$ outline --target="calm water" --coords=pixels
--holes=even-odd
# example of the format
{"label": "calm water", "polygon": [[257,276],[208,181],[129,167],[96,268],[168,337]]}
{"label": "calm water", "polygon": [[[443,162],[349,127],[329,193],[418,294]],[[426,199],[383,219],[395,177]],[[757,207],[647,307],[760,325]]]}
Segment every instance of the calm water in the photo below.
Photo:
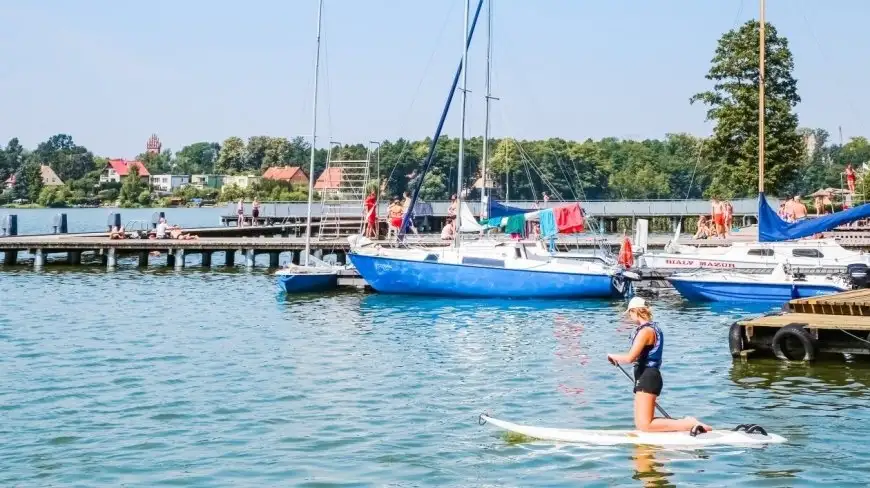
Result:
{"label": "calm water", "polygon": [[358,293],[288,299],[276,295],[273,279],[264,272],[134,269],[107,272],[96,266],[75,271],[49,265],[42,273],[23,267],[0,271],[0,486],[660,486],[866,486],[870,478],[870,412],[867,407],[870,370],[866,363],[836,361],[809,367],[772,361],[731,362],[725,339],[728,323],[746,310],[686,306],[673,299],[657,299],[655,309],[667,335],[662,404],[672,415],[693,414],[718,426],[754,421],[791,439],[789,445],[752,449],[730,447],[689,451],[633,447],[586,447],[540,443],[510,444],[494,428],[477,426],[476,416],[486,409],[503,418],[532,424],[594,428],[631,428],[631,384],[604,360],[606,352],[626,349],[628,332],[617,318],[623,304],[615,302],[511,302],[407,298]]}
{"label": "calm water", "polygon": [[122,214],[122,224],[126,225],[134,220],[144,220],[150,222],[154,213],[162,210],[171,224],[177,224],[183,227],[215,227],[221,225],[220,216],[226,214],[227,210],[225,206],[211,208],[158,208],[136,209],[100,208],[65,209],[6,209],[0,208],[0,222],[4,222],[7,214],[18,214],[18,235],[33,234],[47,234],[53,232],[53,218],[60,213],[66,213],[68,217],[68,229],[69,233],[84,232],[96,232],[105,231],[110,213],[114,212]]}

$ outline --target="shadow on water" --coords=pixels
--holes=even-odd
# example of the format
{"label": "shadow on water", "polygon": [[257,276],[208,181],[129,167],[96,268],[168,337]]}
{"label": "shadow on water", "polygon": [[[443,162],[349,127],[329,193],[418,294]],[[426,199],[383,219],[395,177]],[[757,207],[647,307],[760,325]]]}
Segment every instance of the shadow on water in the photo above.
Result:
{"label": "shadow on water", "polygon": [[840,359],[807,363],[788,362],[770,358],[745,360],[734,360],[728,376],[736,386],[748,389],[767,389],[782,393],[791,393],[825,395],[832,395],[840,397],[863,397],[870,396],[870,360],[862,357],[844,360]]}

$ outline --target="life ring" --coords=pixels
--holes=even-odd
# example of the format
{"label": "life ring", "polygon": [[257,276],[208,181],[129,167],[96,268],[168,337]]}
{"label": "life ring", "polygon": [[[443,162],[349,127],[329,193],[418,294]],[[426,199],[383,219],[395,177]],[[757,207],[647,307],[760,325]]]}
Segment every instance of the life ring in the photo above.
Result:
{"label": "life ring", "polygon": [[739,323],[734,323],[730,326],[728,340],[729,348],[732,358],[739,357],[744,349],[745,344],[743,328]]}
{"label": "life ring", "polygon": [[[777,331],[772,340],[772,348],[776,357],[783,360],[794,361],[811,361],[815,360],[818,349],[817,341],[803,325],[792,324],[784,327]],[[794,354],[795,350],[790,350],[789,346],[794,345],[795,340],[799,343],[803,350],[803,355]]]}

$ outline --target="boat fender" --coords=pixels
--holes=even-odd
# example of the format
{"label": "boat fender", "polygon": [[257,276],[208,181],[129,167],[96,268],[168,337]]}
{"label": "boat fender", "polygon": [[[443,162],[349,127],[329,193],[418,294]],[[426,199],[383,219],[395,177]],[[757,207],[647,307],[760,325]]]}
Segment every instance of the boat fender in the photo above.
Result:
{"label": "boat fender", "polygon": [[478,420],[479,425],[485,425],[487,422],[485,418],[484,418],[487,414],[484,412],[479,415]]}
{"label": "boat fender", "polygon": [[764,436],[768,435],[765,429],[762,427],[758,425],[753,425],[747,429],[746,432],[748,434],[760,434]]}
{"label": "boat fender", "polygon": [[691,437],[695,437],[700,434],[706,433],[707,431],[702,425],[698,424],[694,426],[693,426],[689,433]]}
{"label": "boat fender", "polygon": [[728,340],[730,352],[733,358],[739,357],[744,348],[745,343],[744,339],[743,328],[739,323],[733,323],[730,328]]}
{"label": "boat fender", "polygon": [[[811,361],[815,360],[818,348],[816,339],[800,324],[789,324],[777,331],[772,340],[772,347],[774,355],[781,360],[806,361]],[[798,340],[802,346],[804,353],[802,357],[790,357],[786,347],[786,342],[789,338]]]}

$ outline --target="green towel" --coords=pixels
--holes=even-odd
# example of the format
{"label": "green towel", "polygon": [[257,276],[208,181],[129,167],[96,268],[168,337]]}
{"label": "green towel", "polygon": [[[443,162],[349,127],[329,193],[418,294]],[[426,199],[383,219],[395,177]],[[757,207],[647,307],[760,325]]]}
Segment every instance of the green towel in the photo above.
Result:
{"label": "green towel", "polygon": [[525,238],[525,214],[516,214],[508,217],[507,222],[505,228],[505,233],[512,234],[519,234]]}

